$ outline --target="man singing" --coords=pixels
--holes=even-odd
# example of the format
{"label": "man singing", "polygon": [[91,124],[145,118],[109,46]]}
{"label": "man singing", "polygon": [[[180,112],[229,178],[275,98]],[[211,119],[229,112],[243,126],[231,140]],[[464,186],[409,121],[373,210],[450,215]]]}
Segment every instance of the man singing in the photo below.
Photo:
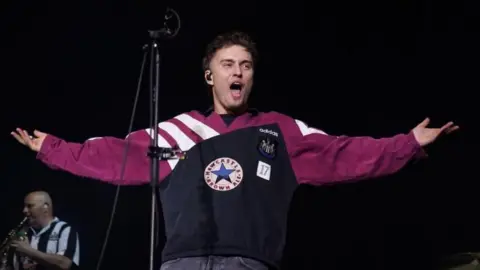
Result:
{"label": "man singing", "polygon": [[[172,159],[160,162],[160,188],[167,240],[162,255],[163,263],[161,269],[203,269],[222,265],[226,269],[258,269],[279,268],[286,235],[287,212],[294,191],[299,184],[320,185],[378,177],[395,173],[412,160],[424,156],[423,147],[433,142],[440,135],[458,129],[451,121],[440,128],[428,128],[428,118],[407,133],[387,138],[332,136],[309,126],[304,122],[277,112],[262,112],[249,108],[247,103],[253,84],[253,78],[257,57],[256,45],[247,34],[235,32],[216,37],[207,47],[203,63],[205,81],[211,89],[213,97],[213,108],[204,112],[192,111],[181,114],[159,124],[157,137],[160,147],[177,148],[186,152],[186,159]],[[105,137],[88,140],[83,143],[68,142],[51,134],[35,131],[32,138],[25,130],[19,128],[11,134],[22,144],[37,152],[37,158],[52,168],[67,171],[75,175],[92,178],[118,185],[134,185],[147,184],[150,180],[149,159],[146,155],[150,140],[151,128],[133,132],[124,139]],[[128,141],[128,158],[123,165],[123,153]]]}
{"label": "man singing", "polygon": [[33,269],[37,270],[78,269],[79,261],[79,245],[78,234],[69,224],[54,217],[52,200],[48,193],[41,191],[36,191],[29,194],[25,197],[23,213],[28,219],[28,226],[27,237],[24,241],[20,240],[16,240],[12,242],[11,246],[15,251],[13,258],[13,270],[21,270]]}

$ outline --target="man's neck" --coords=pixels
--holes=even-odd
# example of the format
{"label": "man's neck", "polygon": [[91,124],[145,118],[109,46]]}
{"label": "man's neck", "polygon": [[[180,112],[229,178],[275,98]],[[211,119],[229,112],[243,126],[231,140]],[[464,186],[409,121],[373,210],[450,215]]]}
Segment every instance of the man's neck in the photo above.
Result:
{"label": "man's neck", "polygon": [[242,107],[235,110],[229,110],[223,107],[215,105],[214,108],[215,113],[216,113],[219,115],[229,115],[236,116],[244,114],[248,109],[248,107],[247,105],[243,106]]}
{"label": "man's neck", "polygon": [[41,228],[37,228],[40,230],[48,226],[54,219],[54,217],[50,216],[51,217],[47,217],[41,221],[39,225],[41,226]]}

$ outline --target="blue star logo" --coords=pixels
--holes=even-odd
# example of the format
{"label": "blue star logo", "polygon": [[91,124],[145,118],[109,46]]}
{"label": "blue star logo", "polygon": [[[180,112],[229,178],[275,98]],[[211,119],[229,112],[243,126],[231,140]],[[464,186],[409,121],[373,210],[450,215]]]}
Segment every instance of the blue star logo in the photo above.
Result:
{"label": "blue star logo", "polygon": [[217,175],[217,177],[215,183],[217,183],[222,180],[225,180],[230,182],[231,184],[232,182],[230,178],[230,174],[234,171],[236,170],[232,169],[226,169],[223,163],[222,162],[220,169],[215,171],[212,171],[213,174]]}

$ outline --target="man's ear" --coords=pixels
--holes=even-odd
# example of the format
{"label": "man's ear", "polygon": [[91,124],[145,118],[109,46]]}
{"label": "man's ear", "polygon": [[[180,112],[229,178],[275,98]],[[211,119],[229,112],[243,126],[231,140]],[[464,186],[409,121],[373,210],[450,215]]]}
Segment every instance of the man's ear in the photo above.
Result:
{"label": "man's ear", "polygon": [[207,84],[211,85],[212,87],[213,85],[213,77],[212,79],[213,75],[212,72],[210,70],[206,70],[204,76]]}

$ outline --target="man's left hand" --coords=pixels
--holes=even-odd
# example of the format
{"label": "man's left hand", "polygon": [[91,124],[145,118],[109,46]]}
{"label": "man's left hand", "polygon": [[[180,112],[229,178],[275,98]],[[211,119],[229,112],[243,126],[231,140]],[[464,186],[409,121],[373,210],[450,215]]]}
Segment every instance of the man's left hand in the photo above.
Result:
{"label": "man's left hand", "polygon": [[427,127],[431,119],[427,118],[416,126],[412,131],[416,140],[422,147],[427,145],[433,142],[440,136],[444,134],[448,134],[454,131],[459,129],[459,126],[455,126],[453,122],[449,122],[440,128],[429,128]]}
{"label": "man's left hand", "polygon": [[31,248],[30,244],[29,243],[28,239],[23,239],[25,240],[16,240],[12,241],[11,246],[12,247],[16,249],[14,250],[18,253],[24,254],[28,253],[28,252]]}

